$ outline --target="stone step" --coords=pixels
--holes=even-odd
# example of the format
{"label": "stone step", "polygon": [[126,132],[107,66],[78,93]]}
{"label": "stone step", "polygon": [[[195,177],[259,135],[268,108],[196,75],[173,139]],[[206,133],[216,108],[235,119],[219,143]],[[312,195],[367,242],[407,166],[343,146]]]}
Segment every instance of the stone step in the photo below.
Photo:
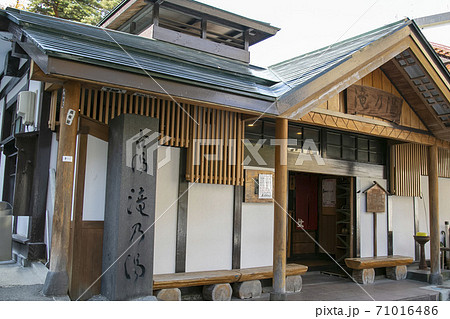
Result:
{"label": "stone step", "polygon": [[[407,279],[409,279],[424,282],[429,282],[430,271],[429,270],[425,270],[413,269],[409,268],[408,271],[407,275]],[[441,273],[444,281],[449,280],[450,280],[450,270],[441,270]]]}

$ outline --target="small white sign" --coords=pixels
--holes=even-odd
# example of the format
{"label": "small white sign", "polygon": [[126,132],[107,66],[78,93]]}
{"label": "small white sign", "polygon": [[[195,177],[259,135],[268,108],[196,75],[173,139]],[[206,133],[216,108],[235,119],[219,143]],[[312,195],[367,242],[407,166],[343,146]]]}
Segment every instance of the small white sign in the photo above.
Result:
{"label": "small white sign", "polygon": [[66,120],[66,124],[70,126],[72,124],[75,114],[75,110],[71,109],[69,109],[67,113]]}
{"label": "small white sign", "polygon": [[73,162],[73,157],[71,156],[63,156],[62,161],[65,162]]}
{"label": "small white sign", "polygon": [[258,179],[259,188],[258,197],[260,199],[272,199],[272,187],[273,189],[272,182],[272,174],[259,174]]}

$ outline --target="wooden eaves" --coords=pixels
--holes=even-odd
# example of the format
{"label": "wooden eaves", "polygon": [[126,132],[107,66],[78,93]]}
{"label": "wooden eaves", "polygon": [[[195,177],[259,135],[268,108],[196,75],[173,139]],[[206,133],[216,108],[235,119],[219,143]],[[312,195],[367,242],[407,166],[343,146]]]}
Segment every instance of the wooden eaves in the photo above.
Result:
{"label": "wooden eaves", "polygon": [[[277,99],[277,106],[280,116],[295,120],[299,120],[320,105],[373,71],[394,60],[397,55],[408,49],[412,51],[423,68],[436,85],[449,104],[450,98],[450,84],[448,72],[439,62],[437,57],[431,55],[435,54],[427,49],[419,37],[415,25],[410,20],[407,26],[392,34],[374,42],[355,53],[346,61],[310,82],[292,89]],[[445,126],[433,109],[427,108],[426,114],[422,113],[421,118],[426,118],[431,132],[439,139],[450,141],[450,128]],[[424,103],[410,105],[419,114],[423,111]]]}

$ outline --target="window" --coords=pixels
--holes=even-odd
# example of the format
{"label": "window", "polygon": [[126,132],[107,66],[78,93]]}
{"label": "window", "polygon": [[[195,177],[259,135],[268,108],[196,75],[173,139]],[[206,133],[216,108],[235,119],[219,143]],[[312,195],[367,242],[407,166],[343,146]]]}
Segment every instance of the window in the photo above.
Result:
{"label": "window", "polygon": [[[296,143],[291,143],[288,147],[292,149],[300,149],[305,146],[309,150],[315,146],[319,153],[321,153],[321,129],[297,124],[291,124],[290,122],[288,129],[288,138],[292,140],[296,140]],[[268,120],[260,120],[253,123],[249,121],[246,125],[245,132],[245,138],[250,140],[254,144],[261,139],[266,139],[263,145],[270,145],[270,140],[275,138],[275,122]],[[307,145],[304,144],[308,141]],[[313,142],[314,146],[310,143]]]}
{"label": "window", "polygon": [[3,123],[1,140],[5,140],[17,133],[23,131],[22,118],[17,116],[16,113],[16,102],[14,102],[14,103],[5,109]]}
{"label": "window", "polygon": [[360,135],[345,133],[330,131],[326,131],[326,157],[331,158],[375,164],[385,164],[386,148],[385,142],[381,139],[373,138]]}

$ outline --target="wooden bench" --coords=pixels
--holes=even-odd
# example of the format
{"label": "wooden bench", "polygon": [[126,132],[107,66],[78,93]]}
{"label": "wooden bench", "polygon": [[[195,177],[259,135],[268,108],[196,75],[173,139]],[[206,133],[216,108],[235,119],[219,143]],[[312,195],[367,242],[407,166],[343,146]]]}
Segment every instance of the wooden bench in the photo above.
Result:
{"label": "wooden bench", "polygon": [[[153,289],[160,295],[168,295],[179,294],[179,288],[201,286],[203,286],[203,297],[208,300],[227,300],[231,299],[231,293],[240,298],[244,299],[252,297],[256,297],[261,294],[262,289],[260,280],[273,278],[273,273],[271,265],[266,267],[260,267],[241,269],[193,272],[153,275]],[[287,285],[293,286],[293,292],[301,290],[301,275],[307,272],[308,268],[307,266],[295,264],[288,264],[286,267]],[[233,289],[230,287],[233,283]]]}
{"label": "wooden bench", "polygon": [[406,265],[413,263],[413,257],[399,256],[395,255],[393,256],[379,256],[375,257],[353,258],[346,258],[345,261],[346,265],[353,270],[353,278],[358,282],[364,284],[373,284],[375,277],[375,268],[386,268],[386,277],[395,280],[401,280],[406,279],[407,271]]}

